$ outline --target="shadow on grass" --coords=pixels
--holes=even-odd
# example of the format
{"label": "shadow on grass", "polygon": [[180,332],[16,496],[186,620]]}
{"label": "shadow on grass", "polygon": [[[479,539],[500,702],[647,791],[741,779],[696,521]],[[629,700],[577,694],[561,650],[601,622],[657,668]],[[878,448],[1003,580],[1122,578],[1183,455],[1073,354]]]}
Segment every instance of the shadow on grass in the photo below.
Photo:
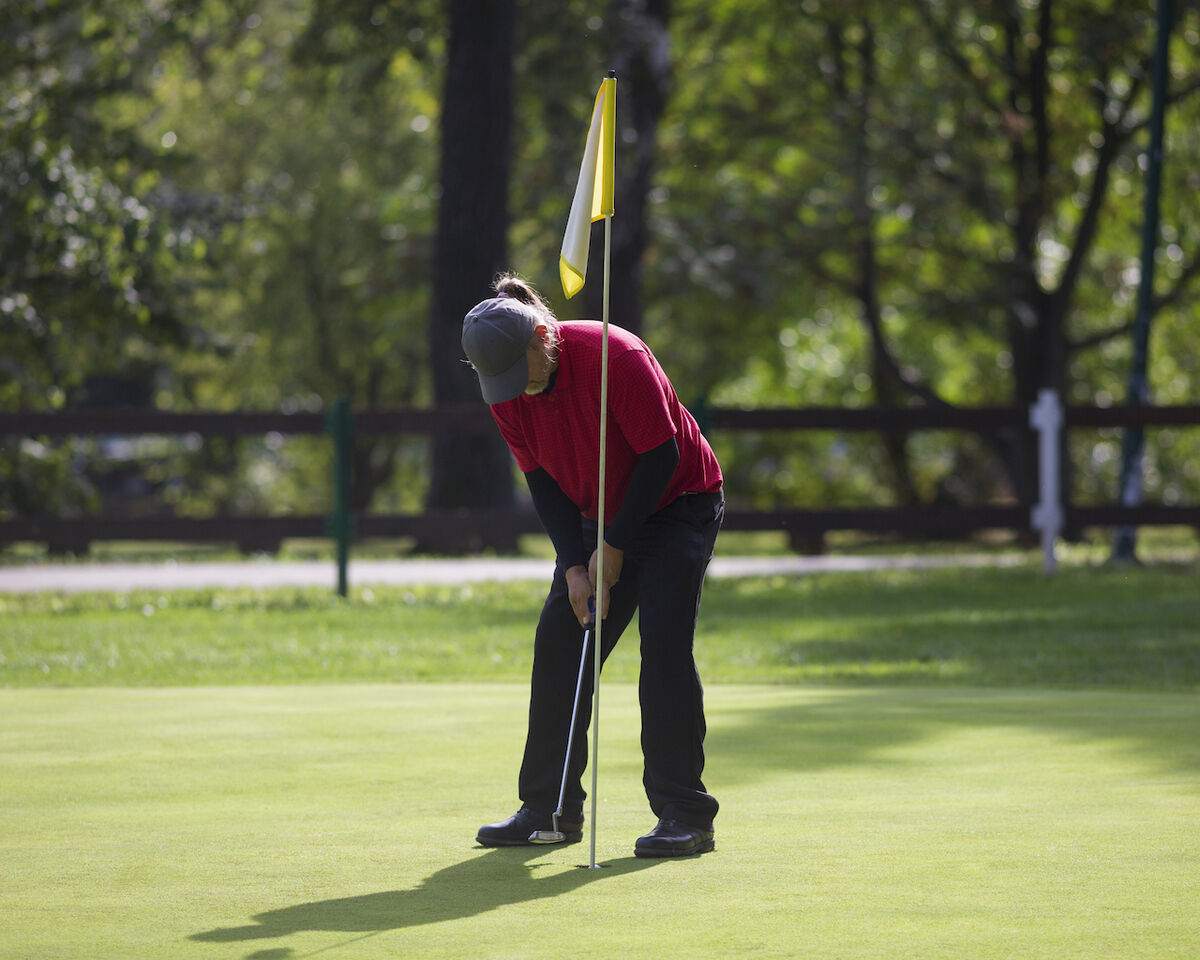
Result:
{"label": "shadow on grass", "polygon": [[[561,895],[588,884],[650,867],[661,861],[631,857],[613,860],[596,869],[565,869],[539,878],[538,871],[555,868],[557,864],[531,862],[548,852],[547,846],[490,850],[428,876],[418,887],[408,890],[394,890],[300,904],[255,914],[252,924],[206,931],[189,936],[190,941],[225,943],[281,938],[304,931],[321,931],[364,935],[479,915],[508,905]],[[258,960],[292,956],[290,949],[259,951],[250,955]],[[573,865],[587,858],[585,848],[577,846],[569,863]]]}
{"label": "shadow on grass", "polygon": [[709,731],[706,745],[711,773],[726,781],[752,782],[775,770],[812,771],[855,765],[883,766],[904,762],[894,758],[894,750],[956,731],[1005,727],[1037,731],[1080,744],[1102,743],[1127,752],[1149,766],[1191,777],[1200,769],[1200,743],[1194,733],[1200,726],[1200,698],[1187,694],[1090,690],[1084,691],[899,688],[846,690],[815,688],[764,688],[762,705],[722,708],[720,687],[708,690]]}
{"label": "shadow on grass", "polygon": [[723,581],[707,584],[699,652],[706,681],[852,683],[1035,688],[1195,690],[1200,687],[1200,588],[1194,572],[1165,570],[1068,569],[1053,579],[1027,569],[993,571],[955,570]]}

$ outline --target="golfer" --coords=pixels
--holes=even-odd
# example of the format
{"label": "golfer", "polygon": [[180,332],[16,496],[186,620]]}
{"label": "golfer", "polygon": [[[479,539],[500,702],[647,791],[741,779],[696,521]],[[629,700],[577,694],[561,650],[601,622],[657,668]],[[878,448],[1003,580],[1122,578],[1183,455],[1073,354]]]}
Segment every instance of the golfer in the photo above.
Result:
{"label": "golfer", "polygon": [[[604,620],[602,664],[637,611],[641,637],[640,699],[645,791],[658,825],[636,841],[635,854],[648,857],[688,856],[713,849],[716,800],[703,785],[705,722],[702,687],[692,655],[702,584],[724,513],[721,472],[713,452],[648,347],[634,335],[610,323],[603,571],[597,569],[599,422],[603,326],[595,321],[559,321],[534,287],[508,273],[493,284],[497,295],[478,304],[465,316],[461,344],[478,376],[482,395],[526,479],[538,515],[556,551],[556,569],[535,633],[528,734],[517,787],[522,806],[512,818],[480,827],[476,841],[485,846],[526,846],[538,831],[550,830],[560,788],[585,627],[591,622],[590,600]],[[586,730],[590,721],[593,668],[586,669],[559,828],[569,843],[582,839],[584,791],[580,783],[587,761]]]}

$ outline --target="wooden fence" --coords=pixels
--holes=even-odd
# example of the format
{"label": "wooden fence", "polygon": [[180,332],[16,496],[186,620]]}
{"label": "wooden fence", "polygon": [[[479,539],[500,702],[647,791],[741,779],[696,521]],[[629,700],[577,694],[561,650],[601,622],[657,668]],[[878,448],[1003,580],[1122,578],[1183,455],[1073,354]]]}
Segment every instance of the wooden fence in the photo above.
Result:
{"label": "wooden fence", "polygon": [[[186,517],[170,515],[139,517],[90,516],[74,517],[37,516],[0,519],[0,544],[24,541],[47,543],[53,550],[83,551],[93,541],[140,540],[234,543],[247,550],[275,548],[285,538],[349,537],[349,527],[333,505],[329,515],[237,516]],[[896,533],[915,539],[959,538],[984,530],[1031,531],[1031,503],[974,506],[838,507],[755,511],[729,507],[725,527],[733,531],[786,531],[796,544],[818,544],[831,531]],[[54,412],[0,412],[0,437],[183,435],[238,437],[267,434],[339,436],[335,415],[318,413],[179,413],[129,409]],[[960,430],[985,435],[1004,430],[1030,430],[1030,411],[1011,407],[957,408],[918,407],[888,408],[759,409],[705,408],[701,414],[706,433],[810,430],[897,432]],[[536,516],[530,510],[432,510],[418,514],[361,514],[353,517],[353,538],[467,536],[482,529],[501,536],[540,532]],[[490,429],[490,415],[481,404],[431,409],[360,410],[352,413],[352,431],[362,435],[423,435],[466,427]],[[1062,521],[1069,528],[1126,525],[1200,525],[1200,506],[1120,505],[1079,506],[1060,504]],[[1200,427],[1200,406],[1100,408],[1071,406],[1064,408],[1064,428]]]}

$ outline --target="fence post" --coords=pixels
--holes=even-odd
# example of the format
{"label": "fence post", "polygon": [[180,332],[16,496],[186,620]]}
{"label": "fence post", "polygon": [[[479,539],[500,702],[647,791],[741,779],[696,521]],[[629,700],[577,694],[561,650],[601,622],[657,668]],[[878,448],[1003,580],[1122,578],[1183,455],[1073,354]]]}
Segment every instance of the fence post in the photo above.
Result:
{"label": "fence post", "polygon": [[333,510],[327,525],[327,534],[335,540],[337,564],[337,594],[345,598],[348,588],[347,575],[349,544],[353,534],[353,523],[349,508],[350,468],[350,454],[353,420],[348,401],[345,397],[338,397],[326,418],[326,431],[333,436],[334,442]]}
{"label": "fence post", "polygon": [[1031,525],[1041,532],[1044,572],[1053,573],[1056,569],[1055,544],[1062,526],[1063,512],[1060,497],[1060,434],[1063,422],[1063,408],[1057,392],[1051,389],[1039,390],[1038,399],[1030,408],[1030,426],[1038,431],[1039,447],[1038,464],[1039,486],[1039,503],[1032,508]]}

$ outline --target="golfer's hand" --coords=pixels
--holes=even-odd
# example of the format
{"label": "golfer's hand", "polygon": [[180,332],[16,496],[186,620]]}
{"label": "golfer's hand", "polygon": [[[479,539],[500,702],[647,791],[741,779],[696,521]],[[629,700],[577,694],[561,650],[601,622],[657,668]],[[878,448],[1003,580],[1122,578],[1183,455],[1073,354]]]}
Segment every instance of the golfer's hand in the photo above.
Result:
{"label": "golfer's hand", "polygon": [[591,615],[589,608],[589,602],[594,594],[587,568],[581,565],[577,565],[568,569],[565,574],[567,582],[570,603],[581,625],[586,627],[590,623]]}
{"label": "golfer's hand", "polygon": [[597,600],[597,604],[602,619],[608,616],[610,586],[618,582],[623,564],[624,551],[605,543],[604,548],[604,574],[601,582],[598,569],[599,552],[594,550],[589,562],[588,571],[589,582]]}

